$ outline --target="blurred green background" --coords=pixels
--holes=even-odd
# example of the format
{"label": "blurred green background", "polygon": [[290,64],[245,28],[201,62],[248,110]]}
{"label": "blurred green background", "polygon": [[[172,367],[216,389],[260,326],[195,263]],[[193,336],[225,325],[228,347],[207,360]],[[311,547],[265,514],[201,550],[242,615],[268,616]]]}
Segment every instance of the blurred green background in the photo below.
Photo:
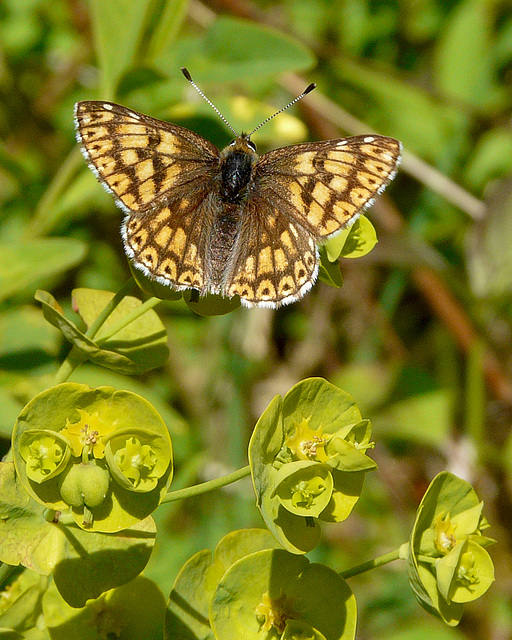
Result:
{"label": "blurred green background", "polygon": [[[344,524],[324,527],[324,542],[311,556],[340,570],[395,548],[408,538],[416,507],[431,477],[445,468],[474,483],[499,544],[490,551],[497,565],[497,581],[484,598],[469,606],[458,629],[447,629],[416,605],[400,563],[350,580],[359,608],[358,638],[437,639],[512,637],[511,575],[512,365],[512,2],[506,0],[283,0],[279,2],[147,0],[0,0],[0,432],[5,453],[15,418],[25,403],[49,384],[68,348],[57,331],[46,323],[33,297],[36,288],[49,289],[70,314],[70,291],[77,286],[117,291],[130,275],[119,233],[121,214],[85,165],[73,137],[73,103],[85,99],[106,99],[191,128],[222,147],[233,136],[182,77],[179,68],[184,66],[237,130],[251,130],[314,81],[318,89],[254,135],[259,151],[299,142],[373,131],[401,139],[407,151],[398,177],[369,213],[379,235],[379,245],[365,258],[340,262],[345,284],[339,290],[320,283],[300,302],[280,310],[242,309],[221,317],[195,316],[182,301],[163,303],[157,309],[168,330],[171,356],[166,366],[136,379],[86,364],[76,371],[71,380],[132,390],[152,401],[169,425],[176,453],[176,488],[222,475],[246,463],[246,447],[255,422],[272,397],[306,376],[321,375],[353,395],[364,415],[373,421],[377,472],[370,474],[356,511]],[[156,514],[159,530],[157,550],[146,573],[168,593],[181,564],[196,550],[215,546],[222,535],[236,528],[261,525],[250,483],[242,481],[223,492],[163,507]]]}

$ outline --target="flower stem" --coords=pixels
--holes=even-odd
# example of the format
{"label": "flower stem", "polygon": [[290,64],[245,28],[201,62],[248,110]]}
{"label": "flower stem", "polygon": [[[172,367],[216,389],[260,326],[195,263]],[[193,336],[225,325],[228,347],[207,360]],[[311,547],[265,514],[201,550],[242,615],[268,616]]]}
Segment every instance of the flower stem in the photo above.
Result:
{"label": "flower stem", "polygon": [[88,338],[93,339],[101,327],[117,306],[132,289],[135,285],[135,281],[133,277],[130,277],[127,281],[111,299],[96,318],[85,334]]}
{"label": "flower stem", "polygon": [[87,358],[86,354],[77,347],[73,346],[65,360],[61,364],[57,372],[53,381],[53,385],[57,385],[66,381],[77,367]]}
{"label": "flower stem", "polygon": [[341,577],[345,579],[355,576],[375,568],[382,566],[400,558],[400,548],[397,549],[359,565],[346,570],[347,571],[340,572]]}
{"label": "flower stem", "polygon": [[96,343],[100,346],[107,342],[112,337],[146,312],[156,306],[161,302],[160,298],[152,297],[125,315],[106,332]]}
{"label": "flower stem", "polygon": [[249,464],[234,472],[213,480],[175,491],[169,492],[163,500],[162,503],[167,503],[203,494],[220,488],[228,485],[250,475],[251,472]]}

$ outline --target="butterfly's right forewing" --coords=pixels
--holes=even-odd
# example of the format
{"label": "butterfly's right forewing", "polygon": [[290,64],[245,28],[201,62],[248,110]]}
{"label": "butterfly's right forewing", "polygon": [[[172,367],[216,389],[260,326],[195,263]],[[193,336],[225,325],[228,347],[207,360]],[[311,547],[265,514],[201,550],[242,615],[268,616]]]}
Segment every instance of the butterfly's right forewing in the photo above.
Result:
{"label": "butterfly's right forewing", "polygon": [[157,120],[113,103],[98,101],[85,101],[77,104],[75,110],[77,136],[89,165],[105,188],[113,194],[118,205],[129,214],[154,210],[160,206],[170,194],[173,198],[184,190],[190,190],[190,183],[206,184],[218,165],[218,151],[216,147],[200,136],[184,128]]}

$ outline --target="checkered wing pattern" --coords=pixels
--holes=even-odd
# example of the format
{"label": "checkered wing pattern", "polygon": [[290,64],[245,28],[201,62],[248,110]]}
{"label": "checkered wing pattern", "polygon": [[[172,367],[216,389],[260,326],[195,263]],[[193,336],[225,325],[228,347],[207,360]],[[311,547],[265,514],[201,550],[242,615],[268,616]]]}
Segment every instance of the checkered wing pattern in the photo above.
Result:
{"label": "checkered wing pattern", "polygon": [[[400,160],[401,143],[391,138],[371,135],[291,146],[266,153],[258,160],[247,137],[241,136],[222,152],[202,137],[182,127],[163,122],[113,103],[90,101],[77,103],[75,115],[78,139],[89,166],[126,214],[122,229],[126,252],[136,266],[150,277],[178,289],[196,288],[201,294],[211,292],[231,296],[239,295],[244,305],[276,307],[298,300],[310,289],[318,274],[318,244],[336,233],[363,212],[394,177]],[[231,162],[229,180],[239,181],[238,167],[250,166],[250,175],[233,197],[226,195],[222,165],[226,161]],[[238,165],[237,153],[248,160]]]}
{"label": "checkered wing pattern", "polygon": [[89,166],[103,185],[127,215],[121,229],[127,254],[145,274],[178,289],[195,288],[204,293],[209,289],[205,279],[204,254],[201,250],[211,232],[212,217],[211,192],[218,165],[219,152],[216,147],[200,136],[184,128],[158,120],[116,104],[98,101],[87,101],[76,104],[75,114],[77,137]]}
{"label": "checkered wing pattern", "polygon": [[310,289],[316,278],[318,270],[318,252],[315,246],[338,232],[371,205],[395,175],[400,161],[401,145],[394,139],[381,136],[357,136],[349,138],[296,145],[275,150],[263,155],[254,168],[254,195],[247,205],[246,223],[242,227],[233,265],[226,288],[228,295],[238,294],[252,304],[265,303],[269,306],[276,306],[297,300]]}

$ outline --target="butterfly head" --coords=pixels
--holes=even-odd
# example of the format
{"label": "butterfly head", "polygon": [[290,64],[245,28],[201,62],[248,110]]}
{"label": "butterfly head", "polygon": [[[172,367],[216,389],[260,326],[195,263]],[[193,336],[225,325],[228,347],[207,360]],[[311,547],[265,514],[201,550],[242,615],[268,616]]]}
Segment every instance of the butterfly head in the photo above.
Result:
{"label": "butterfly head", "polygon": [[246,153],[250,155],[256,153],[256,145],[250,138],[250,134],[246,134],[242,133],[241,135],[233,139],[226,148],[226,150],[230,150],[233,152],[239,152]]}

